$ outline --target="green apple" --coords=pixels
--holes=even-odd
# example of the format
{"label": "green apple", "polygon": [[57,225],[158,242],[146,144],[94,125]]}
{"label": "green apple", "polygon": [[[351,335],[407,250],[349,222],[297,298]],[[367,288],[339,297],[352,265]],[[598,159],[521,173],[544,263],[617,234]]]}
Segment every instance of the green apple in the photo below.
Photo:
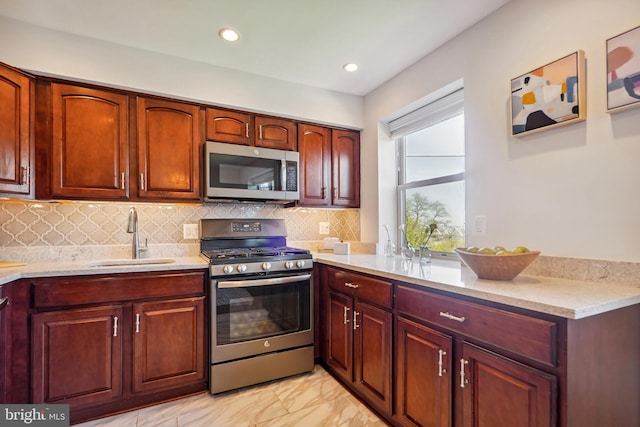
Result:
{"label": "green apple", "polygon": [[486,248],[483,248],[479,249],[477,253],[480,254],[493,255],[496,253],[493,249],[484,247]]}
{"label": "green apple", "polygon": [[477,253],[479,250],[479,248],[474,246],[471,246],[467,248],[466,251],[472,253]]}
{"label": "green apple", "polygon": [[502,251],[498,251],[497,250],[496,255],[508,255],[513,253],[512,251],[506,250],[500,250]]}
{"label": "green apple", "polygon": [[527,247],[523,246],[517,246],[513,251],[514,254],[518,254],[530,252],[530,251]]}
{"label": "green apple", "polygon": [[501,251],[506,251],[506,248],[502,246],[496,246],[492,249],[497,253]]}

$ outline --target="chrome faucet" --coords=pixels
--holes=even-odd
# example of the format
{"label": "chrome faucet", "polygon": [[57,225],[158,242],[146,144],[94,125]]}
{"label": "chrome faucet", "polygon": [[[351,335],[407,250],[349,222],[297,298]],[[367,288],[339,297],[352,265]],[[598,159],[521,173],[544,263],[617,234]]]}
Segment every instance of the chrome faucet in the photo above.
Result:
{"label": "chrome faucet", "polygon": [[138,218],[136,209],[134,207],[130,207],[128,218],[127,233],[133,233],[132,240],[132,259],[140,259],[140,251],[146,251],[148,244],[145,240],[145,246],[142,248],[140,248],[139,239]]}

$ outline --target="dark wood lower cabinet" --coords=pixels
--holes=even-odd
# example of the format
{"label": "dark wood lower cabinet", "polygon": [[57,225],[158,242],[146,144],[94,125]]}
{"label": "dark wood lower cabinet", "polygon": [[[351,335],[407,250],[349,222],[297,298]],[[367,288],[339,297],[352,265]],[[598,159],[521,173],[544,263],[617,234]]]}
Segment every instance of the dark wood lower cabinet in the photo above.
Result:
{"label": "dark wood lower cabinet", "polygon": [[35,403],[69,404],[71,408],[82,408],[111,402],[122,397],[123,355],[122,329],[118,322],[123,320],[123,308],[119,305],[86,309],[58,311],[36,314],[32,315],[32,398]]}
{"label": "dark wood lower cabinet", "polygon": [[405,283],[392,283],[383,278],[317,263],[320,292],[322,358],[325,366],[355,394],[393,425],[431,427],[637,427],[640,423],[640,303],[581,319],[567,319],[433,290]]}
{"label": "dark wood lower cabinet", "polygon": [[459,390],[462,397],[462,427],[547,427],[556,426],[557,377],[497,355],[474,345],[463,343],[460,361],[460,379]]}
{"label": "dark wood lower cabinet", "polygon": [[114,413],[205,390],[207,377],[207,326],[204,288],[206,272],[201,271],[144,273],[101,276],[34,279],[28,286],[32,303],[31,326],[31,403],[69,404],[72,423]]}
{"label": "dark wood lower cabinet", "polygon": [[396,325],[396,380],[395,384],[396,408],[396,415],[399,421],[405,426],[436,427],[447,427],[451,425],[452,413],[452,371],[451,363],[453,355],[453,340],[451,336],[439,332],[420,324],[398,317]]}

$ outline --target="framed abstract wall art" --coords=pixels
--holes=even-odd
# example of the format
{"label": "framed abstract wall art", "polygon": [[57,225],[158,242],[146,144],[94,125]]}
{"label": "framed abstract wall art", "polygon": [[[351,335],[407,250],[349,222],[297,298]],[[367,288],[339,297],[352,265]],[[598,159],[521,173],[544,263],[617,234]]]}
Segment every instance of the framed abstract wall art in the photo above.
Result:
{"label": "framed abstract wall art", "polygon": [[573,53],[520,76],[511,80],[511,114],[512,136],[518,137],[563,125],[586,120],[586,100],[585,57],[583,51],[579,50]]}
{"label": "framed abstract wall art", "polygon": [[640,26],[619,35],[611,38],[606,41],[607,62],[607,112],[613,112],[623,110],[640,105]]}

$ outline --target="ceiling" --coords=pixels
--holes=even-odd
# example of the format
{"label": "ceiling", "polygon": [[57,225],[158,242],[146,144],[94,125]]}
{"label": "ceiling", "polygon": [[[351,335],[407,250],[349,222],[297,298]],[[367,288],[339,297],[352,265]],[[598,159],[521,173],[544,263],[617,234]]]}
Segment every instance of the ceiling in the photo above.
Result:
{"label": "ceiling", "polygon": [[[268,77],[356,95],[365,95],[447,41],[493,12],[510,0],[18,0],[0,0],[0,15],[47,28]],[[221,40],[217,34],[222,27],[234,27],[241,35],[240,40],[232,44]],[[360,69],[354,73],[346,73],[341,67],[348,62],[358,63]]]}

